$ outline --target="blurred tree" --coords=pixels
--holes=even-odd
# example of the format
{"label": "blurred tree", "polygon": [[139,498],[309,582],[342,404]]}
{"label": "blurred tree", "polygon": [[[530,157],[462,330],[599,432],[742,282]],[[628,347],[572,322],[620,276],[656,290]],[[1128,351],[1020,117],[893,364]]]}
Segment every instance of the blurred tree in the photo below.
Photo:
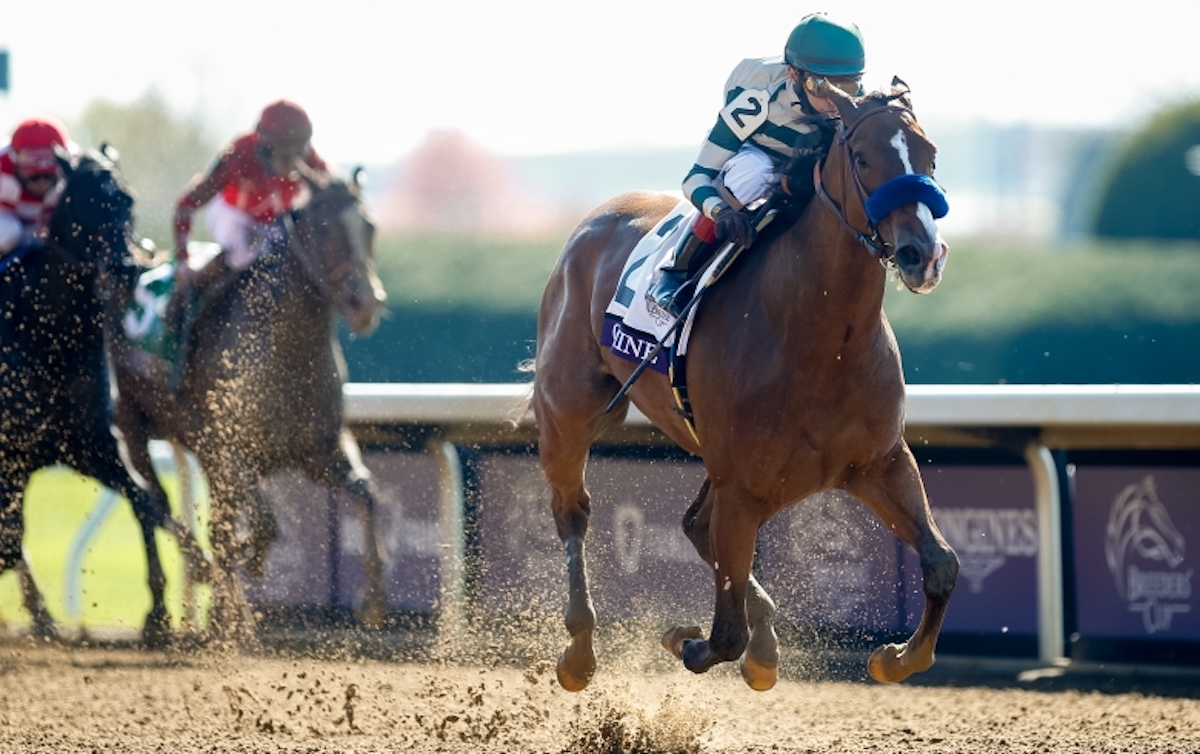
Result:
{"label": "blurred tree", "polygon": [[430,133],[426,139],[399,167],[375,212],[382,228],[389,231],[428,232],[469,236],[542,237],[561,229],[563,221],[555,211],[529,194],[516,175],[510,161],[483,149],[456,130],[439,130]]}
{"label": "blurred tree", "polygon": [[220,144],[208,135],[196,117],[188,118],[174,113],[158,90],[151,89],[135,101],[124,105],[102,100],[92,100],[71,129],[72,137],[84,148],[95,148],[106,142],[119,150],[122,171],[136,195],[135,214],[139,233],[155,240],[160,248],[169,247],[171,236],[170,227],[173,205],[189,180],[215,157]]}
{"label": "blurred tree", "polygon": [[1101,182],[1094,226],[1095,234],[1104,238],[1200,239],[1200,104],[1200,100],[1166,109],[1154,117],[1144,129],[1130,138],[1123,149],[1119,149],[1107,177]]}

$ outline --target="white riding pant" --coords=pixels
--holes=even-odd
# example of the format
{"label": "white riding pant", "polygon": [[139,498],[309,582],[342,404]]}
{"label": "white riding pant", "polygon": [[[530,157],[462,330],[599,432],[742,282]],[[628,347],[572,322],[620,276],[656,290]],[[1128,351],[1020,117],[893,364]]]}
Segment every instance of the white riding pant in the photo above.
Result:
{"label": "white riding pant", "polygon": [[226,264],[230,269],[241,270],[247,267],[274,243],[282,241],[282,232],[277,224],[257,222],[249,213],[228,203],[222,197],[217,197],[205,207],[205,226],[213,239],[222,249]]}
{"label": "white riding pant", "polygon": [[13,250],[21,243],[25,228],[21,221],[13,215],[7,212],[0,212],[0,256],[4,255]]}
{"label": "white riding pant", "polygon": [[779,174],[771,157],[754,145],[747,142],[722,166],[717,181],[718,191],[727,202],[736,209],[747,207],[764,198],[779,184]]}

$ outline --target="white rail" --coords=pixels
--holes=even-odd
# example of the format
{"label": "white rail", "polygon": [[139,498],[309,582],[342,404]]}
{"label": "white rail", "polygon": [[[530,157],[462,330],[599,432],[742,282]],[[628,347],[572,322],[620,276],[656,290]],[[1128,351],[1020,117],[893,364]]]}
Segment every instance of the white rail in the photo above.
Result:
{"label": "white rail", "polygon": [[[958,427],[1152,426],[1179,427],[1200,426],[1200,385],[910,385],[907,389],[907,419],[908,425]],[[403,384],[350,383],[345,386],[347,419],[352,423],[387,422],[412,423],[498,423],[504,421],[528,388],[519,384],[422,383]],[[626,423],[636,425],[649,424],[645,416],[633,408]]]}
{"label": "white rail", "polygon": [[[1061,531],[1062,499],[1057,470],[1050,448],[1154,448],[1200,447],[1200,387],[1194,385],[914,385],[907,388],[906,422],[909,434],[936,444],[978,444],[1001,439],[1020,429],[1018,451],[1024,455],[1034,479],[1040,541],[1037,567],[1039,655],[1047,663],[1061,663],[1064,646],[1063,556]],[[424,424],[494,430],[511,417],[529,386],[517,384],[346,384],[346,420],[352,424]],[[648,418],[632,407],[625,425],[648,427]],[[528,428],[533,418],[527,413],[519,422]]]}

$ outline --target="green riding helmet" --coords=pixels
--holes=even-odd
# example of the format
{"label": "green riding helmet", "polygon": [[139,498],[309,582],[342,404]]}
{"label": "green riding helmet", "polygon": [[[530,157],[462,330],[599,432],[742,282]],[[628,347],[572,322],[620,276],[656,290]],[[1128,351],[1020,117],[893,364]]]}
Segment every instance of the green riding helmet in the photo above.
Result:
{"label": "green riding helmet", "polygon": [[853,23],[844,24],[833,20],[824,14],[818,13],[805,16],[789,35],[785,48],[785,62],[795,68],[826,76],[852,76],[862,74],[865,67],[865,52],[861,33]]}

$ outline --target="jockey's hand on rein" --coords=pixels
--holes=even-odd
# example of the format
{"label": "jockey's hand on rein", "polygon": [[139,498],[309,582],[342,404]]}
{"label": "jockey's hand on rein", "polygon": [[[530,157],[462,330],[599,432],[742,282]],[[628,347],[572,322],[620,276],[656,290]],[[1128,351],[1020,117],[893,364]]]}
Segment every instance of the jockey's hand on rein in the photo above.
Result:
{"label": "jockey's hand on rein", "polygon": [[715,233],[718,241],[731,241],[742,247],[747,247],[752,244],[756,236],[756,231],[752,224],[749,216],[742,212],[728,207],[724,207],[715,214]]}

